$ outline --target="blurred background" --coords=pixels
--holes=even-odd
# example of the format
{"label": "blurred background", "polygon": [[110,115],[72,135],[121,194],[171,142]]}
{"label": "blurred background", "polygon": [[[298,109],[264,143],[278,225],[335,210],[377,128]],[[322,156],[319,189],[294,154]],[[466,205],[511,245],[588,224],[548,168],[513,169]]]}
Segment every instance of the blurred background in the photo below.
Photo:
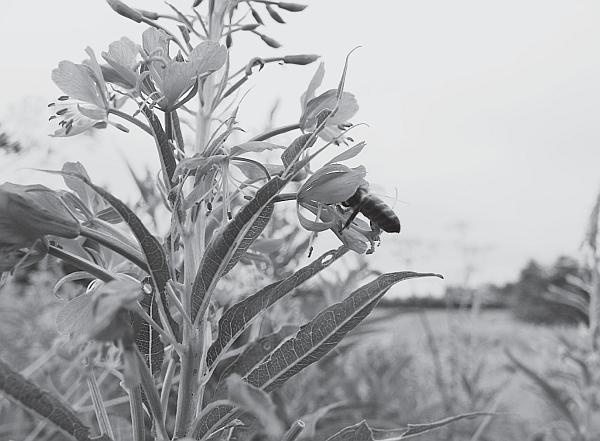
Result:
{"label": "blurred background", "polygon": [[[282,392],[292,416],[328,403],[359,403],[352,416],[365,415],[376,425],[416,422],[473,410],[503,411],[508,417],[442,432],[437,439],[600,439],[570,437],[578,432],[555,421],[560,408],[529,383],[527,373],[515,380],[520,361],[511,360],[505,349],[528,355],[529,367],[544,371],[551,362],[564,362],[557,339],[577,348],[588,317],[578,307],[550,297],[562,288],[585,298],[589,273],[581,249],[600,182],[600,26],[600,3],[593,0],[507,0],[499,3],[464,0],[380,1],[330,0],[309,2],[305,12],[287,15],[288,25],[270,24],[269,33],[284,45],[275,51],[250,38],[236,40],[234,65],[242,66],[252,57],[316,52],[326,64],[325,88],[336,88],[347,51],[361,45],[351,58],[345,89],[355,94],[361,107],[353,122],[369,124],[356,129],[353,138],[367,141],[367,148],[352,163],[366,165],[372,191],[393,206],[402,223],[401,235],[386,235],[375,253],[347,264],[346,268],[357,272],[408,270],[441,272],[446,280],[421,280],[395,286],[364,332],[369,335],[359,349],[344,351],[341,358],[310,369]],[[0,180],[61,187],[61,180],[31,168],[59,169],[64,161],[82,161],[93,180],[132,204],[140,198],[124,159],[141,175],[158,169],[154,148],[134,127],[128,135],[111,129],[65,139],[50,138],[47,105],[62,94],[49,77],[61,60],[82,61],[88,45],[98,54],[123,35],[138,43],[144,27],[116,16],[104,1],[4,2],[0,22],[0,35],[4,57],[0,74],[0,145],[19,154],[0,154]],[[15,304],[9,295],[0,296],[0,306],[13,327],[0,330],[6,345],[3,349],[20,368],[40,359],[53,344],[51,312],[59,301],[48,294],[59,270],[49,267],[4,289],[22,300]],[[264,116],[272,112],[274,126],[296,122],[300,115],[300,98],[317,66],[280,66],[275,64],[252,76],[239,115],[240,124],[251,134],[265,126]],[[590,405],[585,426],[591,434],[598,421],[598,404]],[[162,1],[148,0],[134,5],[150,10],[166,9]],[[317,253],[325,252],[334,241],[324,234],[316,244]],[[333,283],[325,301],[334,301],[346,285]],[[41,340],[36,315],[48,329]],[[40,309],[40,293],[46,291],[47,310]],[[550,367],[551,374],[571,370],[571,366]],[[341,368],[346,374],[332,381],[331,373]],[[298,391],[310,391],[311,396],[298,400]],[[187,8],[189,1],[173,0],[174,5]],[[22,439],[37,439],[28,431]]]}

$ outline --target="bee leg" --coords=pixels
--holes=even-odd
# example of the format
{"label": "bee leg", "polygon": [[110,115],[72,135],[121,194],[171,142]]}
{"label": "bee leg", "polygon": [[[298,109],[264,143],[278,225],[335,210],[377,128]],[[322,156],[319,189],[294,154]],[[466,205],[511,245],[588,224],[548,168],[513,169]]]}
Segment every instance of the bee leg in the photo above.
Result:
{"label": "bee leg", "polygon": [[351,216],[349,218],[346,222],[344,226],[342,227],[341,231],[349,227],[352,222],[356,217],[360,211],[360,209],[355,209]]}

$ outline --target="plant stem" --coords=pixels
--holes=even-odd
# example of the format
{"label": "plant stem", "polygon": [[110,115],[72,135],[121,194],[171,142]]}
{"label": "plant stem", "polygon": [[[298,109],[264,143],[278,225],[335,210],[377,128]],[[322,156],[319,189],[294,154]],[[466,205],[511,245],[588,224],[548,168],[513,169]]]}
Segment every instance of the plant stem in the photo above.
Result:
{"label": "plant stem", "polygon": [[143,254],[128,245],[118,241],[106,234],[88,227],[82,226],[80,231],[81,235],[93,240],[119,254],[129,260],[143,270],[148,272],[148,266]]}
{"label": "plant stem", "polygon": [[256,136],[248,141],[263,141],[272,137],[294,130],[299,129],[300,127],[299,123],[291,124],[277,128]]}
{"label": "plant stem", "polygon": [[293,424],[289,429],[284,435],[281,440],[282,441],[295,441],[302,433],[305,427],[305,423],[300,420],[296,420]]}
{"label": "plant stem", "polygon": [[137,126],[144,131],[152,136],[154,135],[150,127],[141,121],[134,117],[126,113],[114,108],[110,108],[108,111],[109,114],[113,114],[120,117],[133,124]]}
{"label": "plant stem", "polygon": [[89,273],[102,281],[107,282],[114,280],[115,276],[109,272],[88,260],[79,257],[65,251],[51,244],[48,249],[48,254],[52,255],[75,266],[81,270]]}

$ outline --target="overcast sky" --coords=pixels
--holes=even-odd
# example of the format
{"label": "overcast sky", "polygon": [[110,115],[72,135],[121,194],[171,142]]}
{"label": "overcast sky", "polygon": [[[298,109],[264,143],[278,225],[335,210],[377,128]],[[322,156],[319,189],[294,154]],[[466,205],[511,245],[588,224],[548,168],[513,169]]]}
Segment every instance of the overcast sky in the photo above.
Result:
{"label": "overcast sky", "polygon": [[[400,237],[385,241],[375,255],[374,266],[387,270],[410,269],[443,272],[448,283],[458,283],[464,275],[465,261],[472,259],[476,269],[472,282],[503,281],[514,277],[530,257],[548,264],[561,253],[576,254],[593,199],[600,186],[600,2],[594,0],[505,0],[501,1],[431,0],[391,1],[324,0],[306,2],[311,6],[302,13],[287,13],[288,25],[270,24],[264,31],[284,44],[278,54],[319,53],[326,63],[325,88],[335,88],[346,52],[358,45],[363,46],[351,59],[346,89],[357,95],[361,108],[354,122],[367,122],[370,127],[357,130],[355,138],[367,140],[368,146],[356,162],[367,165],[368,178],[381,193],[398,199],[395,206],[404,227]],[[45,105],[61,94],[50,81],[50,71],[63,59],[81,62],[87,44],[98,53],[124,34],[137,41],[144,27],[116,16],[102,0],[63,0],[30,2],[3,0],[0,25],[3,59],[0,71],[0,122],[25,143],[52,145],[57,154],[47,159],[38,154],[28,162],[40,166],[59,166],[61,161],[78,159],[86,165],[95,181],[109,185],[117,195],[128,196],[124,186],[130,185],[125,167],[119,166],[117,150],[133,161],[145,156],[150,164],[156,165],[146,139],[134,130],[128,135],[107,130],[93,138],[84,136],[67,140],[49,140]],[[252,89],[240,113],[240,123],[251,133],[264,122],[264,116],[277,97],[282,100],[276,123],[285,124],[299,119],[299,98],[316,67],[273,66],[252,77]],[[255,55],[268,56],[273,53],[249,35],[250,42],[235,41],[236,60],[241,63]],[[2,167],[1,181],[58,183],[31,171]],[[146,9],[167,10],[162,2],[148,0],[129,3]],[[461,253],[459,245],[477,248],[475,252]],[[420,288],[439,290],[442,284],[435,282]],[[182,9],[192,1],[173,1]]]}

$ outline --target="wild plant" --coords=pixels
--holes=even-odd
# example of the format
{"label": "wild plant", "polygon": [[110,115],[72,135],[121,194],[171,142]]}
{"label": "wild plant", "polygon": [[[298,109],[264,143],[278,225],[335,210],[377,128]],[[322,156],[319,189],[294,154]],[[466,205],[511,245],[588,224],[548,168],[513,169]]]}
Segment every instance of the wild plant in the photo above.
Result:
{"label": "wild plant", "polygon": [[553,423],[539,431],[538,439],[574,440],[581,441],[596,440],[600,435],[600,350],[598,343],[600,320],[600,288],[598,242],[598,225],[600,214],[600,194],[599,194],[590,215],[587,231],[582,246],[583,264],[578,274],[568,274],[557,283],[551,286],[545,296],[549,300],[576,310],[585,318],[585,324],[580,325],[578,333],[566,333],[561,330],[555,331],[556,349],[548,366],[544,371],[540,372],[514,353],[506,351],[511,367],[526,376],[543,396],[546,402],[557,417]]}
{"label": "wild plant", "polygon": [[[277,1],[195,0],[187,13],[168,3],[169,14],[133,8],[118,0],[106,0],[115,12],[129,20],[147,25],[139,43],[124,37],[109,45],[101,65],[92,48],[85,49],[89,58],[79,64],[62,60],[51,76],[63,93],[50,107],[57,137],[69,137],[99,129],[140,130],[149,136],[161,163],[154,185],[169,216],[169,230],[152,232],[159,222],[146,223],[114,194],[93,183],[82,164],[69,162],[58,172],[69,190],[59,192],[40,185],[0,185],[0,270],[6,273],[52,256],[77,269],[58,282],[83,281],[88,287],[64,306],[57,316],[58,329],[78,345],[72,360],[84,380],[93,405],[96,422],[84,423],[75,409],[81,407],[43,389],[0,361],[0,388],[6,396],[54,425],[72,440],[258,439],[298,440],[307,424],[300,420],[284,425],[270,394],[303,369],[325,356],[374,309],[378,301],[394,284],[407,279],[438,275],[406,271],[383,274],[328,306],[297,330],[256,327],[259,317],[303,284],[349,253],[371,253],[384,226],[353,218],[358,211],[369,214],[359,202],[347,202],[367,190],[366,169],[342,164],[362,151],[366,143],[358,143],[316,166],[330,146],[348,145],[353,124],[349,121],[359,109],[355,96],[345,90],[349,55],[337,86],[317,95],[326,73],[321,63],[301,99],[301,115],[297,121],[236,142],[234,134],[245,133],[238,119],[241,86],[267,64],[309,65],[318,59],[313,55],[252,57],[244,67],[233,68],[230,56],[235,40],[244,34],[260,38],[268,47],[277,48],[281,45],[262,31],[264,16],[281,23],[284,14],[302,11],[305,5]],[[328,440],[403,439],[472,415],[462,415],[437,422],[381,432],[362,421],[339,431]],[[274,258],[281,269],[295,262],[296,268],[250,295],[243,278],[247,273],[240,262],[265,263]],[[309,241],[293,239],[305,234],[294,228],[285,243],[267,253],[269,241],[289,236],[267,227],[275,209],[294,199],[299,226],[310,232]],[[329,229],[343,244],[300,266],[298,253],[307,246],[312,251],[315,235]],[[130,426],[122,431],[123,417],[109,414],[107,407],[115,400],[128,403]],[[108,391],[99,387],[106,377],[119,379],[119,388]],[[286,146],[274,138],[293,131],[302,133]],[[268,151],[281,151],[277,164],[261,160]]]}

